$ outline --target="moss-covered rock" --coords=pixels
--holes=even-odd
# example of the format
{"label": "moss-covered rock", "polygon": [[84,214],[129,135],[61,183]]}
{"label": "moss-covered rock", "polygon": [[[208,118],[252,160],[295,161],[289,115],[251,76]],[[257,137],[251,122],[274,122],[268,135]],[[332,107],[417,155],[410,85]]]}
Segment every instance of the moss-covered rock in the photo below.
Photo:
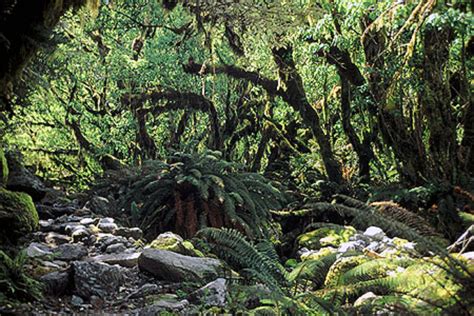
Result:
{"label": "moss-covered rock", "polygon": [[8,178],[8,170],[9,172],[8,165],[7,160],[6,160],[4,152],[2,148],[0,148],[0,187],[4,187],[6,185]]}
{"label": "moss-covered rock", "polygon": [[332,246],[337,247],[341,244],[348,241],[350,237],[356,234],[356,229],[350,226],[342,226],[330,225],[332,226],[318,228],[318,229],[303,234],[298,237],[298,242],[300,246],[315,250],[327,246]]}
{"label": "moss-covered rock", "polygon": [[24,193],[9,191],[0,187],[0,239],[5,240],[13,241],[18,237],[26,233],[32,232],[37,228],[39,219],[37,211],[30,196]]}
{"label": "moss-covered rock", "polygon": [[186,241],[180,236],[171,232],[167,232],[161,234],[149,244],[150,248],[162,250],[166,250],[174,252],[185,255],[199,257],[203,257],[203,254],[199,250],[195,249],[193,245],[188,241]]}

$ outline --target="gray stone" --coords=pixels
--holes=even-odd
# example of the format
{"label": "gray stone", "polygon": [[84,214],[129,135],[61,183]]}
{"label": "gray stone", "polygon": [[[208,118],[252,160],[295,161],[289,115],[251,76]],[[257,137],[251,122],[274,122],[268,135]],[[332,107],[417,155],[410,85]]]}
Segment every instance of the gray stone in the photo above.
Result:
{"label": "gray stone", "polygon": [[223,274],[223,265],[219,260],[211,258],[206,258],[192,257],[179,254],[170,251],[153,249],[145,249],[139,258],[138,264],[140,269],[150,273],[162,280],[179,282],[186,281],[203,281],[215,279]]}
{"label": "gray stone", "polygon": [[147,283],[142,286],[138,289],[126,297],[125,301],[132,299],[140,298],[157,293],[160,289],[159,285]]}
{"label": "gray stone", "polygon": [[45,238],[45,242],[49,244],[58,245],[71,242],[69,241],[72,239],[68,236],[53,232],[49,232],[46,236]]}
{"label": "gray stone", "polygon": [[61,244],[55,251],[56,256],[55,257],[56,259],[68,261],[78,260],[82,258],[87,255],[88,252],[86,247],[82,244]]}
{"label": "gray stone", "polygon": [[133,277],[132,273],[129,269],[121,267],[117,265],[110,265],[99,262],[76,261],[72,264],[74,272],[74,289],[75,293],[86,299],[94,295],[103,298],[112,297],[119,291],[119,286],[131,282]]}
{"label": "gray stone", "polygon": [[350,241],[348,242],[342,243],[339,247],[337,251],[340,253],[344,253],[350,251],[362,251],[365,245],[365,243],[361,241]]}
{"label": "gray stone", "polygon": [[133,267],[137,265],[138,263],[138,259],[141,254],[141,253],[136,252],[134,253],[130,253],[110,254],[100,255],[90,258],[91,261],[101,262],[113,265],[117,264],[124,267]]}
{"label": "gray stone", "polygon": [[107,253],[119,253],[124,252],[127,248],[121,243],[117,243],[108,246],[105,251]]}
{"label": "gray stone", "polygon": [[189,302],[186,300],[178,301],[162,300],[156,302],[149,306],[143,308],[138,311],[132,314],[137,314],[140,316],[153,316],[158,315],[162,312],[166,311],[177,312],[182,311],[189,306]]}
{"label": "gray stone", "polygon": [[94,219],[90,218],[84,218],[80,220],[80,224],[83,225],[87,226],[95,223],[96,221]]}
{"label": "gray stone", "polygon": [[71,304],[74,306],[78,307],[82,305],[83,303],[84,305],[84,300],[80,297],[76,295],[73,295],[71,299]]}
{"label": "gray stone", "polygon": [[40,281],[43,283],[44,287],[45,294],[57,296],[61,296],[65,294],[70,287],[71,283],[71,277],[70,273],[67,269],[66,271],[57,271],[49,273],[40,277]]}
{"label": "gray stone", "polygon": [[106,218],[101,218],[99,222],[99,224],[104,223],[113,223],[115,222],[114,218],[108,217],[104,217]]}
{"label": "gray stone", "polygon": [[65,225],[65,229],[64,229],[66,233],[71,234],[75,231],[80,229],[84,229],[85,231],[86,227],[85,226],[77,223],[68,223]]}
{"label": "gray stone", "polygon": [[215,306],[224,307],[226,303],[227,289],[227,281],[223,278],[219,278],[214,281],[210,283],[190,294],[190,301],[193,302],[202,304],[206,306]]}
{"label": "gray stone", "polygon": [[86,229],[81,229],[83,228],[75,230],[74,231],[71,235],[72,238],[74,243],[87,241],[91,233]]}
{"label": "gray stone", "polygon": [[32,197],[33,201],[39,201],[45,196],[47,192],[47,188],[43,183],[35,174],[25,167],[22,154],[18,151],[6,151],[5,154],[8,164],[9,173],[7,185],[7,189],[14,191],[24,192],[28,194]]}
{"label": "gray stone", "polygon": [[119,227],[115,232],[116,235],[121,236],[128,238],[130,238],[130,237],[136,240],[138,240],[142,238],[143,236],[143,232],[140,228],[134,227],[135,228]]}
{"label": "gray stone", "polygon": [[31,258],[36,258],[49,256],[53,255],[53,253],[50,248],[46,245],[41,243],[33,242],[27,247],[26,252],[27,256]]}
{"label": "gray stone", "polygon": [[107,233],[114,233],[117,229],[118,228],[117,224],[113,223],[99,223],[98,228],[104,232]]}
{"label": "gray stone", "polygon": [[364,235],[371,238],[375,240],[383,240],[383,239],[385,236],[385,234],[381,228],[374,226],[369,226],[364,233]]}
{"label": "gray stone", "polygon": [[107,247],[113,244],[117,244],[120,243],[128,246],[129,244],[128,240],[124,237],[120,236],[116,236],[109,234],[99,234],[97,243],[97,247],[102,251],[106,251]]}
{"label": "gray stone", "polygon": [[[377,242],[374,241],[372,242],[364,249],[375,252],[379,251],[381,247],[380,246],[381,244]],[[382,250],[383,252],[383,249]]]}

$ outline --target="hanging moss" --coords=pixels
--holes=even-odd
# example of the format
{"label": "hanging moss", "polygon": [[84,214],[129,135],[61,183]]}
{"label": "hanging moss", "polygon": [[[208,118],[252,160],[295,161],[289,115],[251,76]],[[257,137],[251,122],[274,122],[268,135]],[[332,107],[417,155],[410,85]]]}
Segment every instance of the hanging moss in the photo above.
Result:
{"label": "hanging moss", "polygon": [[7,161],[5,157],[5,155],[2,148],[0,148],[0,187],[2,187],[6,185],[8,178],[8,171],[9,173]]}
{"label": "hanging moss", "polygon": [[26,193],[14,192],[9,191],[3,188],[0,188],[0,241],[3,242],[8,241],[13,242],[20,236],[33,231],[37,228],[39,219],[37,211],[30,196]]}

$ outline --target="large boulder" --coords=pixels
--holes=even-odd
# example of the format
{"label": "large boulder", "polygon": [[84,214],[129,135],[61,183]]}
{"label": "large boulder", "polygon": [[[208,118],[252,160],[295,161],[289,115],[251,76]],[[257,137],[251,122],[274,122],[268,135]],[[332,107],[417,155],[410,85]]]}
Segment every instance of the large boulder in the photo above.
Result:
{"label": "large boulder", "polygon": [[139,258],[138,265],[141,270],[149,272],[161,280],[178,282],[183,281],[198,282],[214,280],[218,277],[223,275],[224,266],[218,259],[192,257],[179,254],[170,251],[153,249],[145,249]]}
{"label": "large boulder", "polygon": [[5,186],[8,180],[8,172],[9,174],[8,164],[4,153],[2,148],[0,148],[0,187],[1,187]]}
{"label": "large boulder", "polygon": [[38,226],[39,218],[31,197],[24,193],[9,191],[3,188],[0,188],[0,239],[7,239],[11,241],[15,241],[15,239],[27,233],[34,231]]}
{"label": "large boulder", "polygon": [[47,189],[41,180],[23,165],[21,154],[18,152],[6,152],[6,156],[8,163],[9,174],[8,177],[7,187],[9,190],[23,192],[27,193],[31,196],[34,201],[39,201],[47,194]]}

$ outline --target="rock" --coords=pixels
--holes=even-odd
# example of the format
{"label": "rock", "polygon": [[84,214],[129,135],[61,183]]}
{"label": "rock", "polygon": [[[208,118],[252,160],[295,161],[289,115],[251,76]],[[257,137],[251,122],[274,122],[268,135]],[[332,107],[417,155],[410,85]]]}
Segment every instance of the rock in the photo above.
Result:
{"label": "rock", "polygon": [[46,194],[47,190],[42,181],[23,165],[22,160],[21,154],[18,152],[6,152],[5,154],[8,162],[8,166],[9,172],[7,186],[9,190],[27,193],[35,201],[40,201]]}
{"label": "rock", "polygon": [[108,199],[98,196],[94,196],[86,203],[84,207],[89,209],[96,214],[107,215],[110,213],[111,209],[111,204]]}
{"label": "rock", "polygon": [[219,278],[214,281],[210,283],[190,294],[190,301],[192,302],[199,303],[205,306],[215,306],[224,307],[226,303],[227,289],[227,283],[225,278]]}
{"label": "rock", "polygon": [[216,278],[223,274],[223,265],[219,260],[211,258],[200,258],[182,255],[170,251],[153,249],[145,249],[139,258],[138,262],[139,268],[152,274],[162,280],[179,282],[186,281],[204,281]]}
{"label": "rock", "polygon": [[368,292],[358,298],[354,303],[354,307],[358,307],[366,304],[369,303],[379,296],[376,295],[372,292]]}
{"label": "rock", "polygon": [[3,148],[0,147],[0,187],[4,187],[7,184],[9,171],[8,167],[8,163],[5,156],[3,149]]}
{"label": "rock", "polygon": [[132,312],[132,314],[142,316],[152,316],[159,315],[163,312],[167,311],[174,312],[178,312],[183,310],[189,306],[189,302],[186,300],[177,301],[173,300],[162,300],[155,302],[151,305],[143,308],[138,311]]}
{"label": "rock", "polygon": [[364,249],[365,245],[365,243],[361,241],[347,241],[349,242],[342,243],[339,247],[337,251],[340,253],[344,253],[350,251],[361,251]]}
{"label": "rock", "polygon": [[107,233],[114,233],[115,231],[118,227],[118,225],[114,223],[99,223],[98,228],[104,232]]}
{"label": "rock", "polygon": [[383,239],[385,236],[385,234],[381,228],[375,226],[371,226],[367,228],[363,234],[368,237],[369,237],[375,240],[383,240]]}
{"label": "rock", "polygon": [[320,260],[320,259],[329,255],[337,252],[337,249],[332,247],[324,247],[326,248],[322,248],[317,251],[310,251],[302,254],[301,257],[300,257],[302,261],[311,260]]}
{"label": "rock", "polygon": [[112,297],[117,293],[121,285],[126,284],[132,280],[132,276],[131,271],[126,268],[121,267],[117,265],[109,265],[104,263],[98,262],[75,261],[72,265],[74,273],[74,292],[82,297],[87,299],[93,295],[103,298]]}
{"label": "rock", "polygon": [[78,242],[84,242],[88,240],[90,236],[90,234],[88,230],[86,229],[80,228],[75,230],[74,230],[71,236],[73,240],[73,242],[77,243]]}
{"label": "rock", "polygon": [[84,305],[84,301],[81,297],[74,295],[73,295],[71,299],[71,304],[74,306],[78,307],[82,305],[83,303]]}
{"label": "rock", "polygon": [[75,231],[78,230],[86,230],[86,228],[85,226],[78,223],[68,223],[65,225],[65,229],[64,229],[66,233],[71,234]]}
{"label": "rock", "polygon": [[471,264],[474,263],[474,251],[469,251],[471,252],[466,252],[460,255],[461,257],[471,263]]}
{"label": "rock", "polygon": [[69,271],[56,271],[47,274],[40,277],[40,281],[44,284],[44,290],[46,294],[57,296],[61,296],[65,294],[72,285],[72,280],[71,275]]}
{"label": "rock", "polygon": [[328,246],[332,246],[337,247],[342,243],[348,241],[350,237],[354,235],[356,231],[353,227],[349,226],[340,227],[336,226],[328,226],[326,227],[322,227],[312,231],[303,234],[298,237],[298,242],[300,246],[305,247],[309,249],[316,250],[322,247]]}
{"label": "rock", "polygon": [[142,253],[135,252],[133,253],[126,253],[112,254],[100,255],[90,258],[91,261],[107,263],[112,265],[117,264],[124,267],[133,267],[137,265],[138,263],[138,259],[141,254]]}
{"label": "rock", "polygon": [[116,235],[121,236],[128,238],[130,238],[130,237],[136,240],[138,240],[142,238],[143,236],[143,231],[139,228],[134,227],[136,228],[119,227],[115,232]]}
{"label": "rock", "polygon": [[119,253],[124,252],[127,248],[121,243],[116,243],[118,244],[113,244],[108,246],[105,251],[107,253]]}
{"label": "rock", "polygon": [[16,242],[15,241],[20,237],[35,230],[38,226],[39,222],[38,214],[31,197],[27,194],[18,192],[12,192],[0,187],[0,241],[5,240]]}
{"label": "rock", "polygon": [[195,250],[193,245],[189,241],[184,241],[182,237],[174,233],[170,232],[166,232],[159,235],[150,243],[149,247],[155,249],[172,251],[181,254],[191,256],[202,256],[202,254],[196,250]]}
{"label": "rock", "polygon": [[380,243],[374,241],[372,242],[368,245],[368,246],[363,249],[366,250],[370,250],[368,251],[378,252],[379,250],[383,251],[385,249],[380,249],[382,248]]}
{"label": "rock", "polygon": [[86,247],[82,244],[62,244],[55,250],[55,254],[57,251],[56,259],[67,261],[79,260],[80,259],[87,255],[88,252]]}
{"label": "rock", "polygon": [[71,239],[69,236],[64,235],[53,232],[49,232],[46,236],[45,238],[45,242],[49,244],[55,245],[55,246],[67,243],[69,243]]}
{"label": "rock", "polygon": [[109,234],[99,234],[98,236],[98,240],[96,246],[100,251],[105,252],[108,246],[115,244],[119,244],[119,243],[123,244],[127,246],[130,245],[130,244],[126,238],[121,236],[116,236]]}
{"label": "rock", "polygon": [[40,243],[33,242],[27,247],[26,252],[27,256],[31,258],[37,258],[42,257],[51,256],[54,254],[51,250],[47,245]]}
{"label": "rock", "polygon": [[91,218],[84,218],[80,220],[80,224],[86,226],[93,224],[95,224],[96,220],[95,220]]}
{"label": "rock", "polygon": [[132,299],[140,298],[157,293],[158,292],[160,288],[158,285],[154,284],[147,283],[142,286],[138,289],[126,297],[125,301]]}
{"label": "rock", "polygon": [[102,218],[99,220],[99,224],[104,223],[113,223],[115,222],[114,218],[108,217],[104,217],[106,218]]}

